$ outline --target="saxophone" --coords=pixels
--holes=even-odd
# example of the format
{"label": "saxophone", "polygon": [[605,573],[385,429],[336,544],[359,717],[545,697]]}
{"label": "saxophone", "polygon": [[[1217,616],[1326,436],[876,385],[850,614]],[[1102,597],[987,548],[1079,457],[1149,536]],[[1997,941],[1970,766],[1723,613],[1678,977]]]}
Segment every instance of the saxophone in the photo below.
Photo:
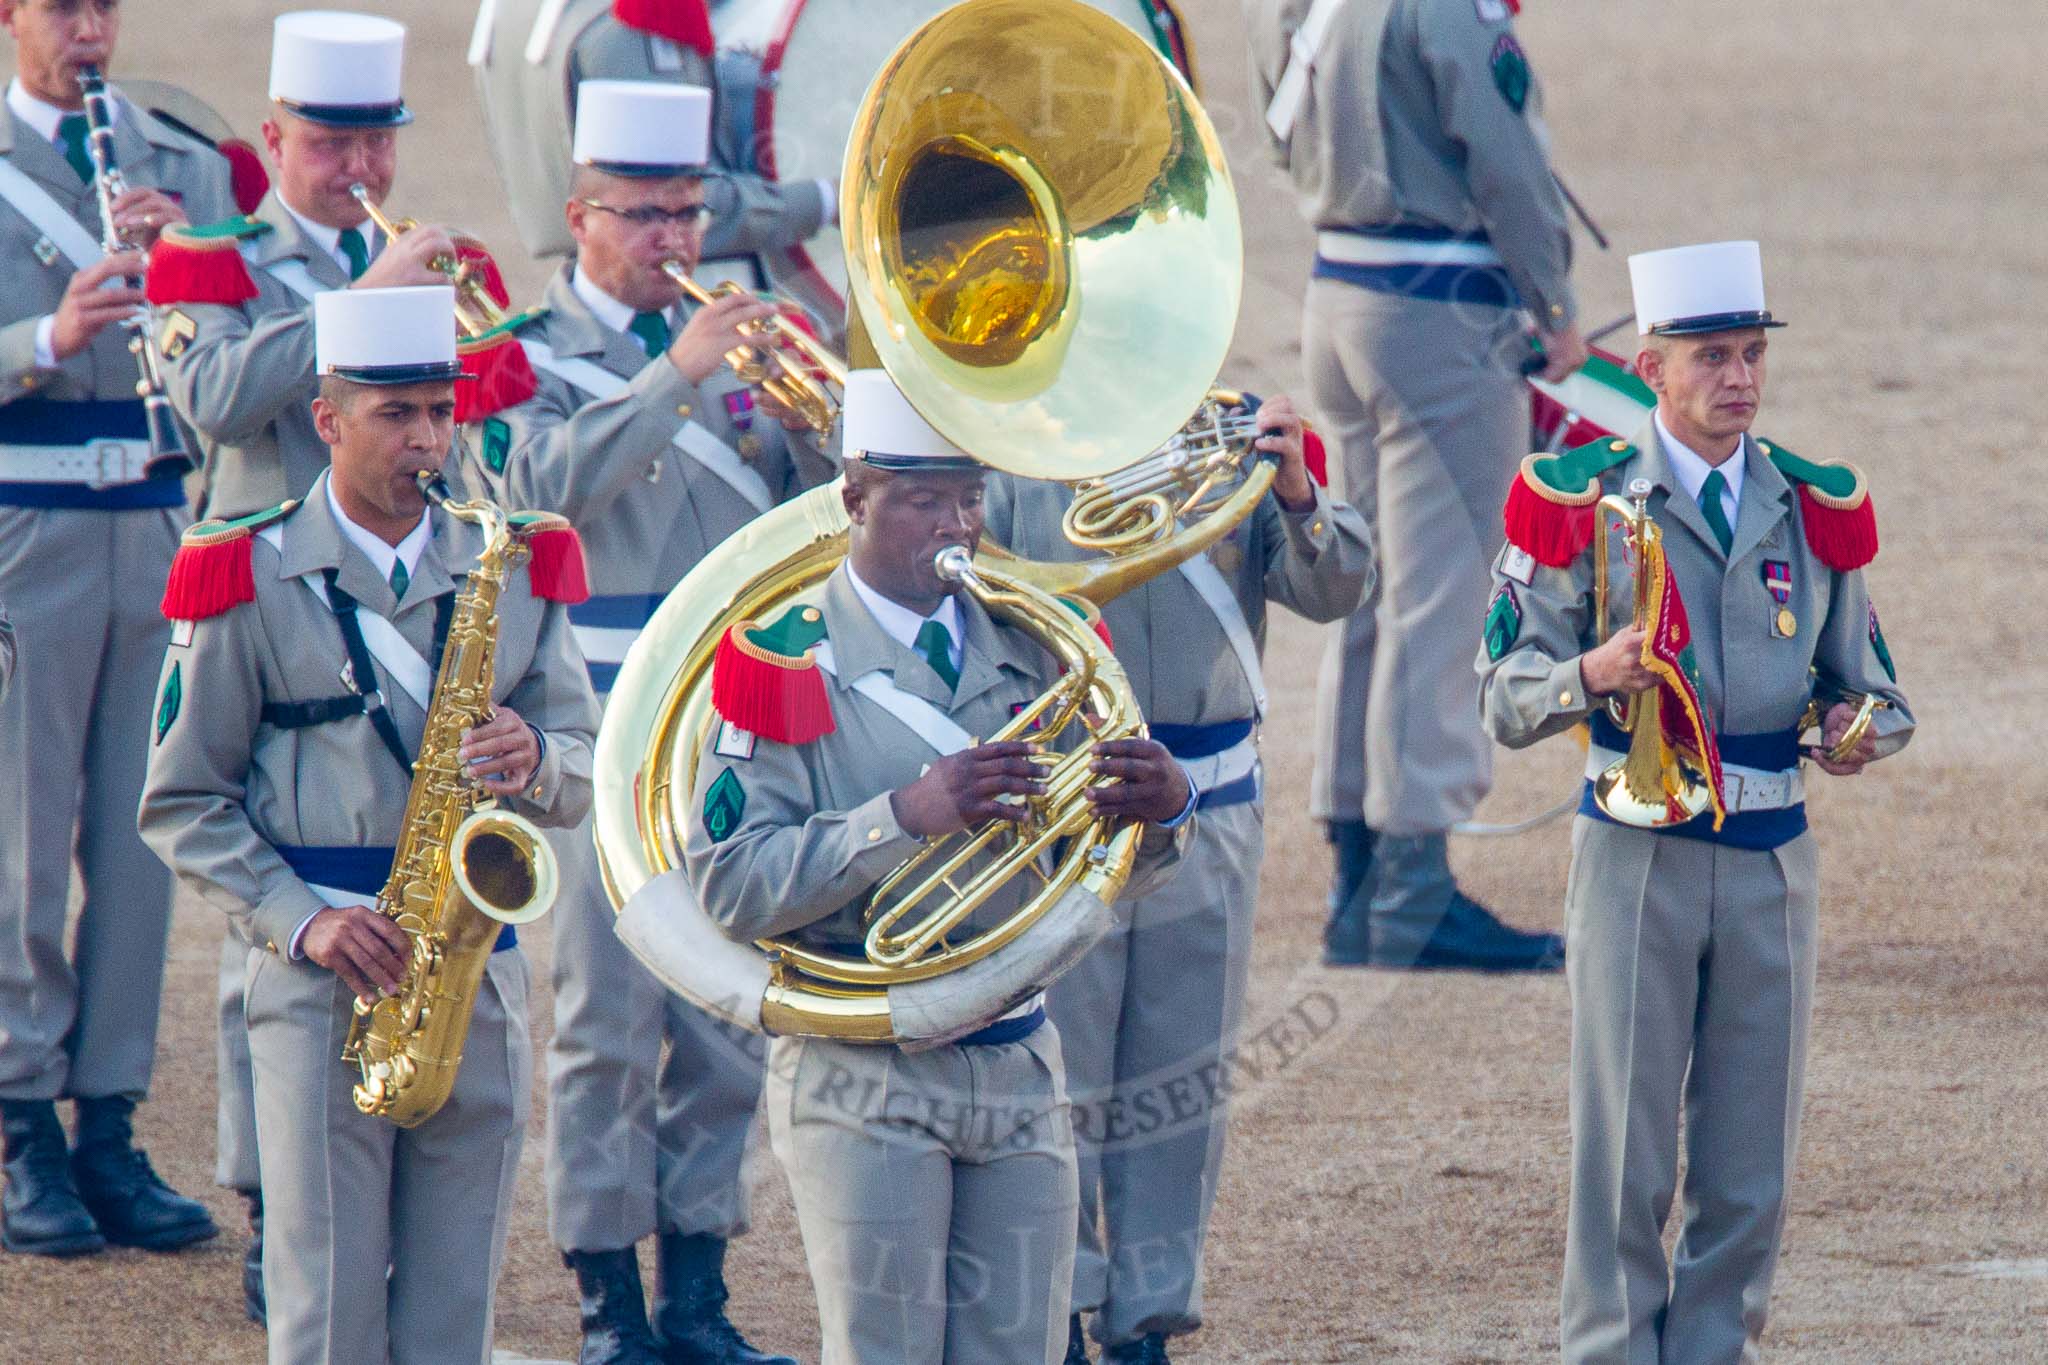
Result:
{"label": "saxophone", "polygon": [[452,516],[483,528],[487,542],[454,606],[390,875],[375,906],[399,925],[411,940],[410,963],[397,995],[370,1003],[358,999],[341,1060],[359,1066],[362,1078],[352,1095],[359,1111],[411,1128],[431,1117],[446,1101],[454,1083],[482,978],[502,925],[527,923],[548,912],[557,894],[557,866],[551,850],[534,824],[481,795],[466,774],[458,750],[464,730],[491,717],[497,634],[496,604],[509,575],[528,555],[511,531],[504,511],[486,500],[454,501],[440,476],[423,470],[417,477],[426,498]]}

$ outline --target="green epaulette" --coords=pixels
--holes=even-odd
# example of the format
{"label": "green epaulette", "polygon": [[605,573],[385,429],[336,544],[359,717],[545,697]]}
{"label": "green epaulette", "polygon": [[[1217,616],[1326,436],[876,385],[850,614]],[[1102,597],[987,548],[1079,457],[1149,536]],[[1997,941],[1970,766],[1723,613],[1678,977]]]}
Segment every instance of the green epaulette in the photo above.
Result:
{"label": "green epaulette", "polygon": [[1857,504],[1868,493],[1860,471],[1845,463],[1818,463],[1806,460],[1773,442],[1760,439],[1755,443],[1787,480],[1814,490],[1817,494],[1842,505],[1844,510]]}
{"label": "green epaulette", "polygon": [[1855,466],[1839,462],[1823,464],[1805,460],[1771,441],[1757,440],[1757,447],[1783,476],[1800,490],[1801,518],[1808,545],[1818,559],[1836,571],[1849,572],[1865,567],[1877,554],[1879,543],[1874,511],[1863,474]]}
{"label": "green epaulette", "polygon": [[1599,495],[1598,480],[1602,474],[1634,457],[1639,451],[1629,441],[1616,437],[1603,437],[1554,456],[1532,455],[1524,459],[1523,470],[1535,492],[1552,500],[1573,504],[1596,501]]}
{"label": "green epaulette", "polygon": [[741,620],[729,629],[718,645],[712,669],[712,702],[720,717],[744,731],[785,744],[805,744],[835,729],[830,701],[812,649],[827,637],[822,611],[814,605],[796,604],[770,625]]}
{"label": "green epaulette", "polygon": [[190,239],[205,240],[232,239],[250,239],[275,230],[272,224],[248,214],[240,214],[210,224],[182,227],[182,235]]}
{"label": "green epaulette", "polygon": [[297,499],[289,499],[275,507],[239,518],[205,520],[185,531],[168,575],[161,603],[162,615],[173,620],[194,621],[210,618],[256,598],[252,565],[253,539],[258,532],[289,517],[300,504]]}
{"label": "green epaulette", "polygon": [[1595,519],[1592,511],[1602,494],[1600,476],[1638,454],[1632,443],[1617,437],[1603,437],[1558,455],[1535,453],[1526,457],[1511,485],[1503,513],[1504,531],[1509,542],[1543,564],[1559,568],[1571,562],[1591,544]]}
{"label": "green epaulette", "polygon": [[181,546],[200,546],[227,542],[252,536],[271,525],[286,519],[302,505],[299,499],[289,498],[274,507],[233,519],[208,519],[196,523],[186,530],[181,538]]}

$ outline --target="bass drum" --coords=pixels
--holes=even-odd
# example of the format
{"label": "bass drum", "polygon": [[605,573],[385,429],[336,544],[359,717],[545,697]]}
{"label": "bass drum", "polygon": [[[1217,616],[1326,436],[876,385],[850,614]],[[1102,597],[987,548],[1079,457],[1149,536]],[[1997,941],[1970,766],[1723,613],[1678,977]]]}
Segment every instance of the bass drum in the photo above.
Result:
{"label": "bass drum", "polygon": [[[838,180],[854,118],[870,82],[899,44],[924,22],[952,7],[952,0],[720,0],[711,11],[720,51],[721,94],[743,97],[746,67],[755,66],[751,152],[755,169],[765,177],[785,181]],[[775,288],[801,301],[835,329],[843,323],[846,277],[842,240],[836,227],[826,226],[804,245],[764,254],[764,264]],[[1184,24],[1169,0],[1084,0],[1094,8],[1113,15],[1153,44],[1194,85],[1194,72]]]}

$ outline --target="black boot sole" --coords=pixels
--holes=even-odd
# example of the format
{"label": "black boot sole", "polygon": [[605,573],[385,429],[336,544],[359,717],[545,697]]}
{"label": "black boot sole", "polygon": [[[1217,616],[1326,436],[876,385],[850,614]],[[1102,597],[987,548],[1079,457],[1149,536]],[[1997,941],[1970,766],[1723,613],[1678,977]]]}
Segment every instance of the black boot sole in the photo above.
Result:
{"label": "black boot sole", "polygon": [[109,1243],[100,1233],[82,1234],[78,1236],[40,1241],[23,1241],[6,1232],[0,1232],[0,1247],[11,1253],[44,1256],[55,1258],[68,1258],[99,1253],[105,1250]]}
{"label": "black boot sole", "polygon": [[202,1223],[187,1223],[156,1231],[144,1236],[128,1235],[102,1230],[107,1242],[112,1245],[161,1252],[175,1251],[219,1236],[217,1226],[209,1220]]}

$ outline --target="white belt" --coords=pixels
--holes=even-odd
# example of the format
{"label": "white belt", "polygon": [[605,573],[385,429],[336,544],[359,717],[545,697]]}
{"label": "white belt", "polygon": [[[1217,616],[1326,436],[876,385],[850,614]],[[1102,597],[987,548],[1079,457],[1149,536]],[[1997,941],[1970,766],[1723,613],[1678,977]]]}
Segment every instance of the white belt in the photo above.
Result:
{"label": "white belt", "polygon": [[1242,779],[1256,770],[1260,761],[1255,735],[1248,736],[1225,750],[1204,757],[1178,760],[1187,772],[1191,783],[1197,792],[1212,791]]}
{"label": "white belt", "polygon": [[572,633],[587,663],[623,664],[630,647],[641,633],[640,629],[620,627],[597,627],[572,624]]}
{"label": "white belt", "polygon": [[148,441],[138,438],[107,438],[76,445],[0,444],[0,482],[82,484],[97,489],[142,482],[152,453]]}
{"label": "white belt", "polygon": [[990,1024],[1024,1017],[1044,1007],[1046,998],[1045,993],[1041,991],[1030,997],[1011,1010],[989,1021]]}
{"label": "white belt", "polygon": [[1335,263],[1362,266],[1416,265],[1502,267],[1503,261],[1491,243],[1466,241],[1435,241],[1376,236],[1364,233],[1324,230],[1317,233],[1318,256]]}
{"label": "white belt", "polygon": [[[1797,768],[1778,771],[1768,771],[1737,765],[1723,764],[1723,806],[1730,814],[1783,809],[1803,803],[1805,799],[1803,773]],[[1606,768],[1624,757],[1622,753],[1597,745],[1588,748],[1586,775],[1589,780],[1596,778]]]}

